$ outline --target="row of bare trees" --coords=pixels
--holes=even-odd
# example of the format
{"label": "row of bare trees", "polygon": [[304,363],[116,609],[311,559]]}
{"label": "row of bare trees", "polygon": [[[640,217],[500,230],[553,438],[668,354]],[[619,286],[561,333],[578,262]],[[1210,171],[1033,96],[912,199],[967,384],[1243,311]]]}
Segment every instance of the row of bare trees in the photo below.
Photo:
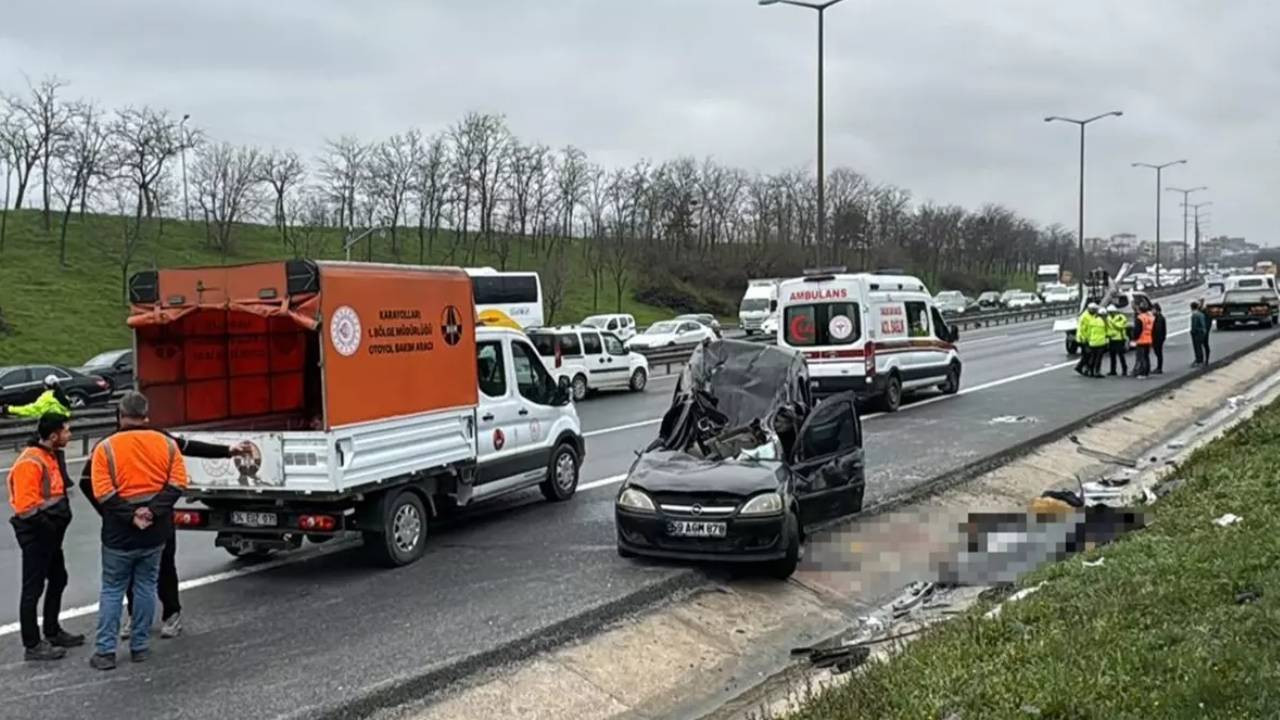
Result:
{"label": "row of bare trees", "polygon": [[[414,129],[373,143],[349,136],[326,140],[319,156],[309,160],[290,150],[264,149],[212,140],[162,109],[128,108],[107,112],[91,102],[66,99],[66,83],[51,77],[14,95],[0,95],[0,168],[5,178],[4,208],[41,207],[45,230],[53,234],[56,216],[61,261],[67,262],[66,227],[75,212],[101,211],[120,216],[117,257],[125,274],[145,225],[183,216],[204,222],[206,242],[225,256],[235,253],[236,229],[248,221],[274,225],[285,253],[304,256],[320,253],[325,237],[354,236],[381,227],[360,250],[371,259],[376,240],[397,260],[542,268],[550,315],[563,300],[566,284],[591,279],[596,307],[620,307],[628,289],[652,301],[682,308],[708,304],[705,289],[735,291],[750,277],[789,274],[817,261],[860,268],[901,267],[948,285],[1025,271],[1038,262],[1066,262],[1072,254],[1072,237],[1059,226],[1044,228],[998,204],[975,210],[915,201],[905,189],[876,183],[849,168],[837,168],[827,179],[828,246],[815,248],[816,179],[802,169],[765,175],[687,157],[615,168],[603,168],[574,146],[557,149],[517,138],[500,115],[473,113],[433,135]],[[0,220],[0,252],[3,248],[5,215]]]}

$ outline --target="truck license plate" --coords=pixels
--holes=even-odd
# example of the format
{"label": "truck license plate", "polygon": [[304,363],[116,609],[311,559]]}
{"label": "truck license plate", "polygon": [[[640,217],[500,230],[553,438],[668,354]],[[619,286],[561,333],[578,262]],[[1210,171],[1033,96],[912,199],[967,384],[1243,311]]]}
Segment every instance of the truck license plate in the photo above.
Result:
{"label": "truck license plate", "polygon": [[727,524],[723,522],[689,521],[669,521],[667,525],[667,534],[674,537],[709,538],[724,538],[727,534]]}
{"label": "truck license plate", "polygon": [[277,515],[275,513],[257,512],[246,512],[236,511],[231,513],[231,524],[249,527],[275,527],[278,523]]}

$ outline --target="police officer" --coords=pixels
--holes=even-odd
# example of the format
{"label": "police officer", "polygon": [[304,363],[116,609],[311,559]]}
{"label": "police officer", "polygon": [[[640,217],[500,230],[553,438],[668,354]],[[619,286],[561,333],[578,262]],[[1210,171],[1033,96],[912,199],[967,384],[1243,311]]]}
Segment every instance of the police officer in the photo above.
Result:
{"label": "police officer", "polygon": [[1084,376],[1090,375],[1092,356],[1089,348],[1088,337],[1090,323],[1095,305],[1091,302],[1080,315],[1077,321],[1076,341],[1080,354],[1080,359],[1075,368],[1075,372]]}
{"label": "police officer", "polygon": [[70,401],[59,386],[60,382],[56,375],[50,374],[45,377],[43,383],[45,390],[35,401],[27,405],[15,406],[6,406],[0,405],[0,416],[9,415],[18,417],[39,418],[48,413],[55,413],[67,418],[71,418]]}
{"label": "police officer", "polygon": [[1114,304],[1107,307],[1106,325],[1110,362],[1109,376],[1116,376],[1116,362],[1119,358],[1121,369],[1121,376],[1128,376],[1128,368],[1126,355],[1128,338],[1128,319]]}
{"label": "police officer", "polygon": [[1088,375],[1095,378],[1102,377],[1101,369],[1102,361],[1108,345],[1106,321],[1099,306],[1096,302],[1089,305],[1089,314],[1085,339],[1089,348],[1090,358]]}
{"label": "police officer", "polygon": [[134,584],[134,621],[130,638],[131,661],[142,662],[150,657],[149,643],[162,551],[172,531],[173,508],[187,486],[186,468],[177,443],[163,433],[146,427],[149,409],[146,397],[131,391],[119,399],[120,429],[100,442],[89,458],[93,495],[102,515],[102,578],[95,652],[89,664],[97,670],[110,670],[116,667],[116,649],[123,599],[130,583]]}
{"label": "police officer", "polygon": [[[67,648],[82,645],[85,639],[83,635],[72,635],[61,628],[59,620],[61,598],[68,579],[62,547],[64,536],[72,516],[67,494],[69,483],[65,468],[64,448],[71,439],[67,416],[49,413],[38,420],[36,435],[11,468],[7,479],[10,504],[14,513],[11,519],[22,555],[22,578],[19,609],[21,635],[27,661],[46,661],[64,658]],[[37,623],[37,608],[43,593],[44,641]]]}

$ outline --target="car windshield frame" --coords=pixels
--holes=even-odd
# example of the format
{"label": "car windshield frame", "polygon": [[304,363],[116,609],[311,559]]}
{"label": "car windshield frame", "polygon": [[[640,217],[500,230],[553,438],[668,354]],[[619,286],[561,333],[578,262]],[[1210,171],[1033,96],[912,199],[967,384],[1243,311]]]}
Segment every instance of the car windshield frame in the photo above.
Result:
{"label": "car windshield frame", "polygon": [[758,297],[756,298],[746,298],[741,301],[740,306],[740,312],[766,312],[770,310],[771,302],[768,298]]}
{"label": "car windshield frame", "polygon": [[659,321],[647,328],[644,335],[665,335],[674,334],[678,328],[680,323],[673,321]]}

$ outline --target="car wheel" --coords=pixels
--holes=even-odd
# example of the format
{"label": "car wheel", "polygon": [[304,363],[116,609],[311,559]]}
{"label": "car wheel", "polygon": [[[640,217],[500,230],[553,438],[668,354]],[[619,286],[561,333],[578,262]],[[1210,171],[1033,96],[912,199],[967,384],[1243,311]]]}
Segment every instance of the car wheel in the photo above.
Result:
{"label": "car wheel", "polygon": [[895,373],[890,375],[885,391],[881,396],[879,404],[882,411],[890,413],[897,412],[901,405],[902,397],[902,388],[901,381],[898,375]]}
{"label": "car wheel", "polygon": [[546,499],[553,502],[561,502],[569,500],[575,494],[579,480],[579,462],[577,452],[568,442],[557,445],[548,466],[547,477],[540,486],[540,490]]}
{"label": "car wheel", "polygon": [[791,577],[797,569],[800,560],[801,546],[800,534],[797,527],[798,518],[790,524],[788,531],[788,541],[786,555],[781,559],[767,563],[762,569],[766,575],[778,580],[785,580]]}
{"label": "car wheel", "polygon": [[585,376],[581,375],[576,375],[572,381],[572,397],[575,402],[580,402],[587,397],[589,390],[588,382]]}
{"label": "car wheel", "polygon": [[945,395],[954,395],[958,393],[960,389],[961,369],[958,363],[953,362],[950,366],[947,373],[946,380],[939,388]]}
{"label": "car wheel", "polygon": [[363,533],[365,550],[375,562],[387,567],[398,567],[413,563],[425,553],[425,545],[428,528],[426,509],[418,495],[410,490],[403,490],[388,500],[386,496],[375,501],[382,504],[380,530]]}
{"label": "car wheel", "polygon": [[73,390],[67,392],[66,395],[72,409],[85,408],[88,403],[87,395],[80,391]]}
{"label": "car wheel", "polygon": [[1080,350],[1077,341],[1071,337],[1067,337],[1065,341],[1065,347],[1066,353],[1070,356],[1076,356]]}
{"label": "car wheel", "polygon": [[630,389],[635,392],[642,392],[645,388],[647,384],[647,372],[642,368],[638,368],[633,372],[630,382]]}

